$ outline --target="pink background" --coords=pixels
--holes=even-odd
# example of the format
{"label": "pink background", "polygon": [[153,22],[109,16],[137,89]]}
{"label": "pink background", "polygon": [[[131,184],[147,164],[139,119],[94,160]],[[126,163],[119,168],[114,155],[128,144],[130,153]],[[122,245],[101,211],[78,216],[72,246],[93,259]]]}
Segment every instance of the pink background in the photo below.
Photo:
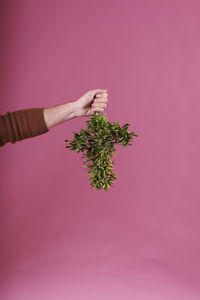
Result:
{"label": "pink background", "polygon": [[200,245],[199,234],[200,222],[199,161],[200,141],[199,137],[200,81],[200,2],[192,0],[152,0],[94,1],[1,0],[1,62],[0,113],[32,107],[45,107],[75,100],[88,90],[99,88],[108,89],[109,100],[106,112],[110,121],[118,121],[131,124],[130,128],[141,136],[135,140],[134,146],[125,149],[120,146],[114,160],[120,165],[114,167],[119,179],[109,192],[91,190],[80,155],[65,148],[64,139],[73,137],[72,132],[85,127],[86,117],[75,119],[54,128],[46,134],[14,144],[8,144],[1,148],[0,255],[0,295],[2,300],[64,300],[99,300],[200,299]]}

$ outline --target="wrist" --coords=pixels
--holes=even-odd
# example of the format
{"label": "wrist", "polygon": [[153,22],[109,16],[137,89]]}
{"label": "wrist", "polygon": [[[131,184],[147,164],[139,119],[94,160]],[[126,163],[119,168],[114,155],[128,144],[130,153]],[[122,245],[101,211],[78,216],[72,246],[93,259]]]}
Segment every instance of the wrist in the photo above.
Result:
{"label": "wrist", "polygon": [[79,102],[79,100],[77,100],[73,102],[74,108],[73,116],[76,117],[84,116],[83,115],[83,110],[82,106]]}
{"label": "wrist", "polygon": [[64,104],[62,104],[62,109],[61,107],[62,112],[61,116],[62,122],[64,122],[68,120],[76,117],[77,115],[78,107],[78,103],[77,105],[76,101],[70,101],[72,102],[68,102]]}

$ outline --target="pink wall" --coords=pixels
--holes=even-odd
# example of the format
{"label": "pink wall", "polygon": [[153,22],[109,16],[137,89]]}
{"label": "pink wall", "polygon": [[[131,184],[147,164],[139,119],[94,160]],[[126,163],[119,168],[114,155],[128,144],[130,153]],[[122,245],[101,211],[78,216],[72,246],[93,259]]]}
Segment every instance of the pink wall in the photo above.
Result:
{"label": "pink wall", "polygon": [[131,128],[140,135],[133,146],[126,149],[119,148],[114,160],[120,165],[115,167],[119,179],[108,193],[91,189],[79,155],[66,149],[64,139],[72,137],[72,131],[85,126],[86,117],[74,119],[53,129],[46,134],[14,144],[8,144],[1,148],[0,255],[0,294],[2,300],[91,300],[147,300],[200,299],[200,248],[199,231],[200,225],[199,158],[200,142],[199,138],[200,80],[200,2],[193,0],[152,0],[94,1],[1,0],[1,100],[0,113],[31,107],[44,107],[74,100],[90,89],[103,88],[108,89],[109,100],[106,112],[109,120],[131,123]]}

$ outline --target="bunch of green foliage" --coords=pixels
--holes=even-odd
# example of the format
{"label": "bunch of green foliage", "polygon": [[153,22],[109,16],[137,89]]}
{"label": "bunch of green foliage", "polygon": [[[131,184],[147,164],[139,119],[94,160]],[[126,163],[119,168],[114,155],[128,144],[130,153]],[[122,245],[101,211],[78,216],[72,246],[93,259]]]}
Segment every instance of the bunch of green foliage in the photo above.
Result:
{"label": "bunch of green foliage", "polygon": [[106,117],[106,114],[101,114],[96,112],[90,119],[86,121],[87,126],[87,130],[81,129],[79,134],[73,131],[74,135],[74,140],[64,140],[67,144],[66,148],[70,148],[72,151],[79,152],[83,152],[82,158],[86,159],[83,163],[85,164],[84,168],[89,168],[88,172],[89,176],[90,184],[94,189],[98,190],[103,189],[107,191],[111,187],[118,176],[114,172],[112,166],[114,163],[111,158],[116,150],[114,145],[119,144],[125,147],[132,144],[131,143],[133,136],[137,137],[139,136],[132,131],[128,131],[129,124],[125,124],[122,126],[120,126],[120,122],[109,122]]}

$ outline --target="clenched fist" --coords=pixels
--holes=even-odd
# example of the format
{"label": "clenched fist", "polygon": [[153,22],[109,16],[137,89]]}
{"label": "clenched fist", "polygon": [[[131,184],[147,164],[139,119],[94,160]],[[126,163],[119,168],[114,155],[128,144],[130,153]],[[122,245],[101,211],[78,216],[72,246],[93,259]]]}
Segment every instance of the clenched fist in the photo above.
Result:
{"label": "clenched fist", "polygon": [[108,100],[108,95],[107,90],[99,89],[95,89],[97,90],[91,90],[87,92],[83,95],[76,101],[77,107],[76,117],[77,116],[91,116],[95,114],[95,112],[103,112],[106,106],[106,104]]}

